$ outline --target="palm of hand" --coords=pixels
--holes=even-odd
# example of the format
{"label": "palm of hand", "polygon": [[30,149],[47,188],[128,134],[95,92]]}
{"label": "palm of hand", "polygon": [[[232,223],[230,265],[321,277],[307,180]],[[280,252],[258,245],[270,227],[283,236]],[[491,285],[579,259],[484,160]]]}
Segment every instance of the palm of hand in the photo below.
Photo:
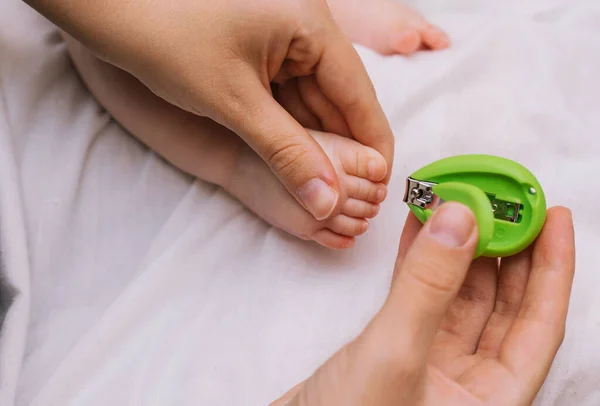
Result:
{"label": "palm of hand", "polygon": [[[483,258],[474,262],[458,295],[447,313],[437,334],[430,354],[427,387],[427,404],[449,404],[450,398],[461,405],[495,404],[510,405],[526,405],[532,403],[535,393],[530,393],[523,387],[540,387],[564,335],[565,325],[560,316],[566,312],[563,303],[554,299],[565,295],[566,285],[554,283],[552,264],[548,264],[549,258],[543,240],[537,242],[535,247],[512,257],[503,259],[500,265],[497,259]],[[566,253],[555,257],[566,257],[569,244],[562,244]]]}
{"label": "palm of hand", "polygon": [[561,207],[548,210],[545,227],[532,247],[517,255],[502,260],[483,258],[471,262],[476,240],[471,238],[469,248],[458,252],[445,248],[431,238],[431,228],[423,230],[415,216],[409,216],[402,235],[390,294],[381,309],[357,338],[346,345],[318,369],[310,378],[298,385],[277,401],[275,405],[369,405],[462,406],[481,405],[522,406],[531,404],[543,382],[565,334],[565,324],[575,264],[574,235],[570,213]]}

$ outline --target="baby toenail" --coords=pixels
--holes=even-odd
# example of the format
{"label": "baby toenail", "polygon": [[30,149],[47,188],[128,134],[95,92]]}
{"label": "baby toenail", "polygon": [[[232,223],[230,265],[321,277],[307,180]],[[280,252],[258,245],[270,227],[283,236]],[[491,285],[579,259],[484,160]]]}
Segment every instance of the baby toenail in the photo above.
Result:
{"label": "baby toenail", "polygon": [[413,29],[404,29],[397,34],[396,45],[398,51],[403,52],[410,53],[416,51],[420,44],[421,40],[419,33]]}
{"label": "baby toenail", "polygon": [[376,170],[377,164],[376,160],[372,159],[368,162],[367,167],[367,174],[369,177],[370,178],[374,178],[376,175]]}
{"label": "baby toenail", "polygon": [[426,31],[424,35],[429,38],[428,43],[430,47],[434,47],[436,49],[446,48],[446,47],[450,46],[450,41],[449,37],[445,32],[438,28],[434,26],[430,26],[425,29]]}
{"label": "baby toenail", "polygon": [[323,180],[318,178],[314,178],[308,182],[298,190],[298,194],[306,209],[312,214],[315,219],[320,220],[328,218],[333,211],[337,203],[338,197],[338,193],[333,189]]}
{"label": "baby toenail", "polygon": [[447,36],[443,35],[445,36],[439,38],[436,45],[438,46],[436,47],[443,48],[448,47],[450,44],[450,42]]}
{"label": "baby toenail", "polygon": [[380,206],[379,205],[375,205],[373,208],[373,212],[372,214],[374,215],[378,214],[379,210],[380,210]]}

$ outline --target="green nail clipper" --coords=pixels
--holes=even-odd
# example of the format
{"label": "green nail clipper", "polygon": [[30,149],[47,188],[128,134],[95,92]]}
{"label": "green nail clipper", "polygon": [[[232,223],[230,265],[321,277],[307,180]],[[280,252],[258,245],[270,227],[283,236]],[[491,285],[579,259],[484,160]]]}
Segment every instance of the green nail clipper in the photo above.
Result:
{"label": "green nail clipper", "polygon": [[544,224],[546,216],[546,203],[544,193],[539,183],[532,173],[520,164],[508,159],[487,155],[461,155],[438,160],[416,171],[407,179],[404,201],[421,222],[425,223],[437,206],[446,201],[455,201],[467,205],[473,212],[478,223],[479,237],[475,257],[504,257],[513,255],[524,250],[537,238]]}

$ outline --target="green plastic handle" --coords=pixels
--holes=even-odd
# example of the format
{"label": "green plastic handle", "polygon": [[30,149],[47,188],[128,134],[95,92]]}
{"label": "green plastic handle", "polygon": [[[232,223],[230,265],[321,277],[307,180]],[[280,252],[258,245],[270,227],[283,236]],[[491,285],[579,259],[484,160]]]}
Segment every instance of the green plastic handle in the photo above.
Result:
{"label": "green plastic handle", "polygon": [[436,185],[432,191],[445,201],[454,201],[459,202],[467,206],[472,210],[477,222],[479,235],[478,243],[475,254],[475,258],[481,256],[486,250],[493,237],[494,231],[494,218],[491,204],[485,193],[475,186],[465,183],[451,182]]}
{"label": "green plastic handle", "polygon": [[[484,193],[476,187],[469,184],[457,182],[450,182],[433,186],[432,191],[444,201],[454,201],[459,202],[469,207],[472,211],[477,221],[479,237],[474,257],[476,258],[482,255],[486,251],[487,247],[492,239],[494,231],[494,221],[492,207],[490,201]],[[432,210],[423,210],[414,205],[410,205],[411,210],[418,216],[423,223],[426,222],[433,213]]]}
{"label": "green plastic handle", "polygon": [[[546,202],[544,193],[540,184],[531,172],[521,165],[511,160],[491,155],[462,155],[447,158],[434,162],[413,173],[410,177],[417,180],[436,183],[432,191],[445,201],[457,201],[466,205],[473,211],[477,220],[480,236],[475,256],[498,257],[511,256],[527,248],[538,236],[544,224],[546,216]],[[491,199],[506,201],[520,205],[517,222],[512,222],[495,218],[492,210]],[[431,211],[409,204],[411,211],[424,223],[431,216]]]}

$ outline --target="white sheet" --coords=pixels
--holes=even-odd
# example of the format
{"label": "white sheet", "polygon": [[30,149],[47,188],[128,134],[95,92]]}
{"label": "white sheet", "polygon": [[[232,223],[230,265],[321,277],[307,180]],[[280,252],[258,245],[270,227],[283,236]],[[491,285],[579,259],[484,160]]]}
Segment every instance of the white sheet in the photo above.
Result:
{"label": "white sheet", "polygon": [[0,333],[0,405],[265,405],[313,371],[327,357],[361,329],[385,298],[406,209],[401,201],[404,177],[420,166],[438,158],[459,153],[491,153],[519,160],[540,177],[550,203],[571,206],[576,221],[578,264],[566,339],[537,405],[600,405],[600,297],[597,293],[600,234],[598,209],[600,169],[600,101],[600,4],[597,0],[527,1],[457,0],[450,2],[423,1],[418,6],[450,32],[455,44],[450,51],[407,58],[383,58],[365,49],[360,50],[397,137],[396,164],[388,200],[366,236],[350,252],[331,252],[292,238],[267,226],[222,191],[180,174],[130,137],[103,112],[79,81],[55,29],[18,0],[0,2],[0,261],[3,277],[0,303],[10,304]]}

